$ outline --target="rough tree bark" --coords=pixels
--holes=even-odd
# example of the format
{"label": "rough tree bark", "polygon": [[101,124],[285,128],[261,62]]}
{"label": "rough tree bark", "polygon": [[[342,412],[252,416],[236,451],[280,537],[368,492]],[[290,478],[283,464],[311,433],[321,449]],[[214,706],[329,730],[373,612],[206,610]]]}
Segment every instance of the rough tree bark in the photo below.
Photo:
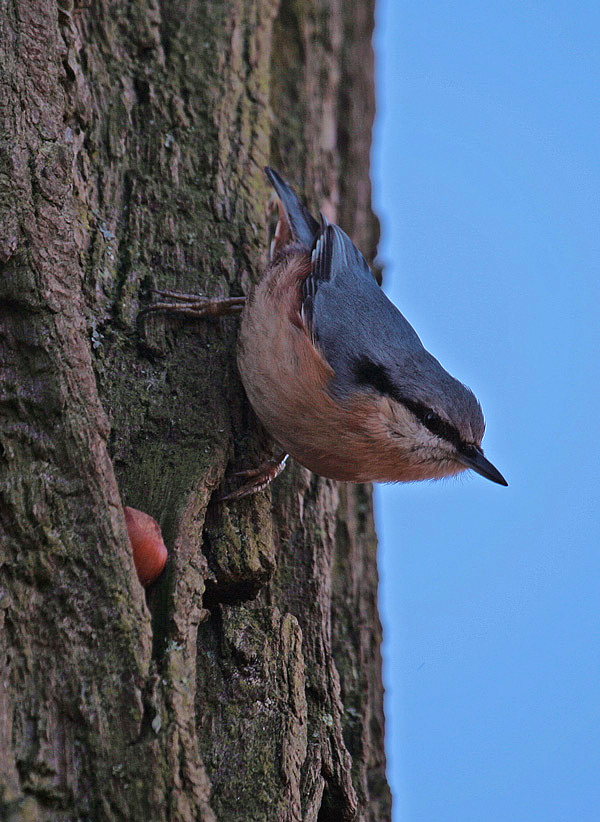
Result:
{"label": "rough tree bark", "polygon": [[[375,535],[370,488],[338,486],[294,465],[264,494],[223,507],[210,501],[229,473],[263,459],[271,444],[246,403],[235,366],[236,319],[188,323],[158,317],[141,326],[135,319],[152,286],[223,296],[246,294],[266,258],[268,191],[261,167],[270,162],[300,187],[314,206],[324,205],[373,258],[379,229],[371,210],[368,165],[374,102],[372,48],[373,0],[355,4],[327,0],[6,0],[0,5],[0,533],[0,818],[10,820],[388,820],[391,806],[385,771]],[[160,520],[170,553],[166,573],[146,596],[137,581],[124,525],[122,503],[141,508]]]}

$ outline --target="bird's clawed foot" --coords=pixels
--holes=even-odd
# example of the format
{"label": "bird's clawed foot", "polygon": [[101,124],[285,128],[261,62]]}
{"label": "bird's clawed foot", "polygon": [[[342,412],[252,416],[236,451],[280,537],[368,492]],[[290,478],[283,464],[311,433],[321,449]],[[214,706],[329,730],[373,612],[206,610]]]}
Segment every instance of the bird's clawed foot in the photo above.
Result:
{"label": "bird's clawed foot", "polygon": [[138,320],[142,321],[150,314],[173,314],[193,318],[216,317],[238,314],[242,311],[246,301],[245,296],[219,299],[208,298],[200,295],[182,293],[173,291],[152,289],[152,293],[158,297],[158,301],[151,304],[142,309],[138,315]]}
{"label": "bird's clawed foot", "polygon": [[219,497],[217,502],[229,502],[249,496],[263,490],[275,479],[281,474],[285,467],[289,455],[283,452],[265,462],[256,468],[237,472],[233,474],[234,477],[249,480],[236,490]]}

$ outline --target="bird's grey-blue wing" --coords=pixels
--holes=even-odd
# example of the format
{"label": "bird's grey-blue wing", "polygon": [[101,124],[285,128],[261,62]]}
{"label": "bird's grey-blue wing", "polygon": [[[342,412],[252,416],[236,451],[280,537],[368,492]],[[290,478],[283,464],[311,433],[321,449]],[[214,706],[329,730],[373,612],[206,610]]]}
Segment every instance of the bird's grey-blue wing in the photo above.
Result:
{"label": "bird's grey-blue wing", "polygon": [[412,353],[424,351],[418,335],[378,285],[372,272],[363,256],[347,235],[337,225],[323,224],[315,242],[312,254],[312,271],[303,286],[303,315],[319,348],[336,373],[332,389],[346,394],[357,384],[357,371],[361,363],[370,362],[383,366],[394,373]]}

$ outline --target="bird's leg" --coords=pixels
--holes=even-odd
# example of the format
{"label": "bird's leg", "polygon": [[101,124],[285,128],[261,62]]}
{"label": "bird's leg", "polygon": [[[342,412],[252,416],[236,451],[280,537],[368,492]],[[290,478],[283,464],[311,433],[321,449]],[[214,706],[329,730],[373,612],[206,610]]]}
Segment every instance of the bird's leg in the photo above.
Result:
{"label": "bird's leg", "polygon": [[246,301],[245,296],[219,299],[208,298],[204,296],[164,290],[153,289],[152,293],[158,296],[159,301],[151,304],[142,309],[138,315],[138,320],[142,320],[152,313],[173,314],[196,318],[224,316],[241,313]]}
{"label": "bird's leg", "polygon": [[263,490],[275,479],[281,474],[285,467],[289,454],[282,452],[277,455],[256,468],[237,472],[233,474],[234,477],[247,479],[249,481],[240,486],[237,490],[233,491],[218,498],[217,502],[229,502],[243,498]]}

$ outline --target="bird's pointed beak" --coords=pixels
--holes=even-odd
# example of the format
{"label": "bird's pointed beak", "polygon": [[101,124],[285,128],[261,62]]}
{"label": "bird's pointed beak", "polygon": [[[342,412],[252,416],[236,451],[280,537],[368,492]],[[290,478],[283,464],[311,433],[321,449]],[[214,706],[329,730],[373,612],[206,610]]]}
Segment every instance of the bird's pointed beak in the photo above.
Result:
{"label": "bird's pointed beak", "polygon": [[494,466],[483,454],[481,451],[474,451],[473,454],[457,454],[458,460],[467,467],[473,470],[484,477],[496,483],[508,487],[508,483],[498,470]]}

